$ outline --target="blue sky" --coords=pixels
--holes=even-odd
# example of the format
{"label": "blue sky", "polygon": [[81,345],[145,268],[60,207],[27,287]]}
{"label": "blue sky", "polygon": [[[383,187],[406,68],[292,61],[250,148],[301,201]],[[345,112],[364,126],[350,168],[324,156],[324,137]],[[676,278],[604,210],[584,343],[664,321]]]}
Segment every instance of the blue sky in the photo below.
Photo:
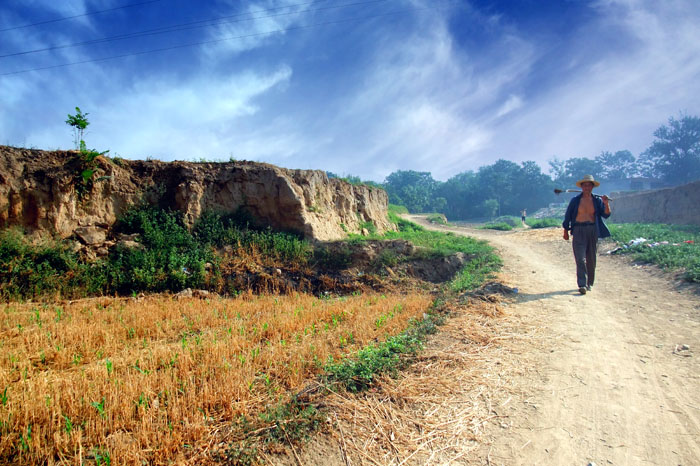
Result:
{"label": "blue sky", "polygon": [[[3,0],[0,13],[0,144],[53,150],[72,148],[72,133],[64,121],[76,105],[89,114],[87,146],[126,158],[172,160],[254,160],[291,168],[318,169],[380,181],[396,170],[430,171],[440,181],[504,158],[516,162],[535,160],[547,171],[550,158],[594,157],[602,151],[630,150],[636,156],[651,144],[654,130],[681,112],[700,116],[700,3],[696,0],[630,0],[570,1],[349,0]],[[61,46],[107,38],[111,40],[78,46]]]}

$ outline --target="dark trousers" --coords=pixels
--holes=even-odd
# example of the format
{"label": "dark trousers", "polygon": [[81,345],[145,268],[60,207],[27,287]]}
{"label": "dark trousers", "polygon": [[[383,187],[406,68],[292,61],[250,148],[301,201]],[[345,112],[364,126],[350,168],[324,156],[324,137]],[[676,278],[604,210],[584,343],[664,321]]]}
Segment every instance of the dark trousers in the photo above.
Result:
{"label": "dark trousers", "polygon": [[572,244],[576,264],[577,276],[577,283],[578,287],[592,286],[594,282],[595,276],[597,245],[597,233],[595,224],[589,225],[574,225],[572,232],[573,236]]}

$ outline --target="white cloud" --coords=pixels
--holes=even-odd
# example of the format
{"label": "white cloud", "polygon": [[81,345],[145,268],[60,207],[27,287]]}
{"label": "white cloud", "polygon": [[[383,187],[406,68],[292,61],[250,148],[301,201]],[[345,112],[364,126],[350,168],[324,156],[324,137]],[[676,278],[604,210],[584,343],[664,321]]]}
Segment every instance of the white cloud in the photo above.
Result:
{"label": "white cloud", "polygon": [[529,71],[535,56],[530,43],[508,33],[491,46],[494,60],[486,60],[456,47],[446,25],[447,19],[437,14],[424,19],[425,23],[411,36],[386,38],[375,46],[378,52],[359,92],[348,98],[348,104],[335,122],[335,127],[351,128],[360,138],[350,139],[342,150],[351,154],[352,164],[345,164],[349,171],[380,180],[394,170],[409,169],[432,172],[436,178],[444,179],[455,174],[455,167],[462,166],[462,171],[479,164],[478,158],[490,145],[495,135],[490,126],[490,121],[518,108],[523,103],[519,97],[508,94],[510,87]]}
{"label": "white cloud", "polygon": [[183,82],[161,79],[140,83],[129,92],[117,95],[102,104],[101,108],[112,108],[115,112],[105,112],[96,119],[94,127],[95,136],[94,143],[115,148],[122,156],[135,157],[150,155],[166,159],[190,157],[216,157],[228,154],[238,147],[238,139],[241,135],[237,125],[241,118],[256,114],[259,110],[254,100],[291,79],[292,69],[284,66],[272,73],[263,76],[249,71],[233,76],[213,78],[209,76],[199,76],[189,81]]}
{"label": "white cloud", "polygon": [[[246,13],[225,20],[210,31],[208,40],[217,42],[207,44],[203,46],[204,53],[211,60],[219,60],[223,57],[254,49],[269,43],[285,34],[286,29],[298,22],[308,8],[292,8],[299,3],[294,0],[280,0],[255,3],[248,5]],[[240,2],[236,0],[229,0],[230,8],[218,16],[236,16]]]}
{"label": "white cloud", "polygon": [[514,95],[510,95],[508,98],[499,109],[496,113],[496,117],[499,118],[508,114],[522,107],[523,103],[522,99],[518,96]]}

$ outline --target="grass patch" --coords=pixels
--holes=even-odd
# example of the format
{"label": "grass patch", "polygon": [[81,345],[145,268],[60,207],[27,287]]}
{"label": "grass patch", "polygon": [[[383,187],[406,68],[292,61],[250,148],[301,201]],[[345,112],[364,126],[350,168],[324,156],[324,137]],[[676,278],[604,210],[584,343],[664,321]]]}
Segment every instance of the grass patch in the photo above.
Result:
{"label": "grass patch", "polygon": [[494,252],[480,254],[470,261],[459,271],[457,275],[450,284],[450,288],[454,291],[460,293],[473,290],[479,287],[489,279],[493,278],[494,274],[499,271],[502,266],[502,261]]}
{"label": "grass patch", "polygon": [[[630,254],[636,261],[658,265],[663,268],[674,269],[683,269],[686,281],[700,283],[700,227],[684,225],[650,224],[610,224],[609,228],[613,239],[622,245],[626,245],[632,240],[641,237],[647,239],[648,243],[630,247],[620,250],[624,254]],[[659,244],[652,247],[648,247],[649,243],[660,243],[666,241],[670,244]],[[690,240],[694,243],[685,243]]]}
{"label": "grass patch", "polygon": [[489,229],[503,231],[511,231],[514,227],[508,223],[504,222],[497,222],[495,223],[488,223],[484,225],[479,226],[478,228],[481,229]]}
{"label": "grass patch", "polygon": [[408,209],[404,206],[402,205],[390,204],[389,203],[388,208],[389,213],[392,213],[397,215],[402,214],[409,214],[409,213]]}
{"label": "grass patch", "polygon": [[540,218],[542,219],[527,218],[525,223],[532,228],[535,229],[554,227],[561,227],[562,223],[562,219],[552,218]]}

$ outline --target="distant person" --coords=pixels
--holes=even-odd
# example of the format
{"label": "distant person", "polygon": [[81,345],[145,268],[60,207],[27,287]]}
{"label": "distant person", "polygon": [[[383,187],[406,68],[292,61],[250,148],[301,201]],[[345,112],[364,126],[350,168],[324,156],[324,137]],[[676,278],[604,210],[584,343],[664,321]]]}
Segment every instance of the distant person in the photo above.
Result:
{"label": "distant person", "polygon": [[611,213],[609,203],[609,198],[605,195],[601,196],[593,195],[592,190],[600,185],[592,175],[585,175],[582,179],[576,182],[577,186],[581,188],[582,193],[572,198],[568,205],[563,223],[564,232],[563,239],[569,241],[569,230],[573,236],[572,246],[576,265],[578,290],[582,295],[589,291],[594,284],[598,238],[610,237],[610,233],[602,218],[609,218]]}
{"label": "distant person", "polygon": [[526,217],[527,213],[526,214],[526,209],[523,209],[521,212],[521,221],[524,227],[526,221]]}

